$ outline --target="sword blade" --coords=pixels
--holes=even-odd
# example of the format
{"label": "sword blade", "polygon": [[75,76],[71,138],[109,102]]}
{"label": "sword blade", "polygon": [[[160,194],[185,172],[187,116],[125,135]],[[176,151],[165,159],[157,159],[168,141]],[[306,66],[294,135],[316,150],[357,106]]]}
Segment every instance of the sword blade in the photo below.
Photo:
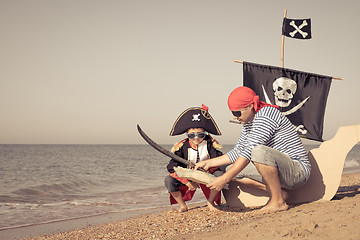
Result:
{"label": "sword blade", "polygon": [[181,163],[188,165],[190,164],[190,161],[182,158],[178,156],[171,152],[172,151],[167,150],[155,142],[149,137],[148,137],[138,124],[137,123],[137,128],[139,133],[143,138],[146,142],[158,151],[163,154]]}
{"label": "sword blade", "polygon": [[309,96],[306,98],[296,106],[292,108],[292,109],[285,112],[281,112],[284,113],[282,114],[286,116],[291,114],[295,112],[302,107],[303,104],[305,104],[305,102],[311,97]]}
{"label": "sword blade", "polygon": [[266,102],[267,103],[272,105],[272,104],[267,94],[263,85],[262,86],[262,87],[264,95]]}

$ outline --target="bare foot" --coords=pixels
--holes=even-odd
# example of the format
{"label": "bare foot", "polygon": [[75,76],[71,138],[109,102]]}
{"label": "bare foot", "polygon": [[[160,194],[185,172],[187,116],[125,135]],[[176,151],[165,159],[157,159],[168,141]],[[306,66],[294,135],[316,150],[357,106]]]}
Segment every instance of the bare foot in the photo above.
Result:
{"label": "bare foot", "polygon": [[283,189],[281,190],[282,192],[282,197],[284,200],[285,201],[289,198],[290,194],[287,190]]}
{"label": "bare foot", "polygon": [[212,212],[219,211],[219,207],[214,205],[215,204],[212,204],[208,202],[207,205],[210,211]]}
{"label": "bare foot", "polygon": [[271,213],[275,212],[284,211],[289,209],[289,207],[285,202],[281,203],[275,203],[269,202],[269,203],[264,206],[264,207],[259,210],[262,213]]}
{"label": "bare foot", "polygon": [[184,212],[188,211],[188,207],[186,206],[181,206],[178,211],[180,212]]}

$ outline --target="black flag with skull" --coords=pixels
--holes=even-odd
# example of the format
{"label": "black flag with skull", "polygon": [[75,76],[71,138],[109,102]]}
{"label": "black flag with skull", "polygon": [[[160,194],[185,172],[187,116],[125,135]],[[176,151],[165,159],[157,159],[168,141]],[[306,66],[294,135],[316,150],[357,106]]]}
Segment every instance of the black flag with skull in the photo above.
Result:
{"label": "black flag with skull", "polygon": [[324,117],[328,94],[330,89],[332,77],[325,76],[283,68],[257,64],[247,62],[243,62],[243,85],[248,87],[255,91],[262,101],[272,104],[278,105],[281,112],[288,117],[295,127],[298,133],[303,137],[314,140],[322,141]]}

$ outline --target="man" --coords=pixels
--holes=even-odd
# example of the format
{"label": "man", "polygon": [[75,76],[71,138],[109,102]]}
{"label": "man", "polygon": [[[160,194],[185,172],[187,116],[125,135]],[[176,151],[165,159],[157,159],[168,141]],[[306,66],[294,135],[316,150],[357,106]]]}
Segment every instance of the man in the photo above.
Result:
{"label": "man", "polygon": [[228,104],[229,108],[236,119],[243,125],[241,134],[239,139],[233,150],[219,157],[197,163],[194,169],[203,168],[206,170],[212,167],[226,165],[232,163],[227,169],[225,174],[217,178],[206,186],[212,189],[219,191],[230,181],[235,178],[241,183],[267,191],[270,195],[270,199],[262,209],[265,212],[271,212],[287,210],[288,206],[285,201],[288,195],[286,189],[294,189],[300,187],[306,182],[310,175],[311,166],[302,143],[293,126],[289,120],[279,111],[277,106],[268,104],[259,100],[259,97],[250,88],[244,87],[240,87],[232,91],[228,99]]}

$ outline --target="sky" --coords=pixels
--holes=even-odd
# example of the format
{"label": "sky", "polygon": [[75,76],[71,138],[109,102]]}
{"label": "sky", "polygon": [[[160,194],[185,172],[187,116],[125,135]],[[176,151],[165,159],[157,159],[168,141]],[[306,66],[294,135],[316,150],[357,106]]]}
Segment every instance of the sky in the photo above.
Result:
{"label": "sky", "polygon": [[360,124],[360,81],[358,76],[360,49],[360,1],[291,1],[287,0],[259,1],[229,0],[225,1],[205,0],[141,0],[0,0],[0,144],[146,144],[136,130],[137,123],[155,141],[161,144],[172,144],[181,140],[184,136],[169,136],[172,125],[180,113],[190,107],[197,107],[205,103],[223,134],[215,137],[221,144],[235,144],[240,134],[241,126],[228,122],[233,118],[227,106],[227,97],[231,91],[242,84],[242,65],[233,61],[239,60],[275,66],[281,66],[281,29],[285,8],[288,18],[312,18],[312,40],[285,39],[284,67],[292,69],[343,78],[343,80],[333,80],[328,98],[324,123],[324,140],[330,140],[340,126]]}

